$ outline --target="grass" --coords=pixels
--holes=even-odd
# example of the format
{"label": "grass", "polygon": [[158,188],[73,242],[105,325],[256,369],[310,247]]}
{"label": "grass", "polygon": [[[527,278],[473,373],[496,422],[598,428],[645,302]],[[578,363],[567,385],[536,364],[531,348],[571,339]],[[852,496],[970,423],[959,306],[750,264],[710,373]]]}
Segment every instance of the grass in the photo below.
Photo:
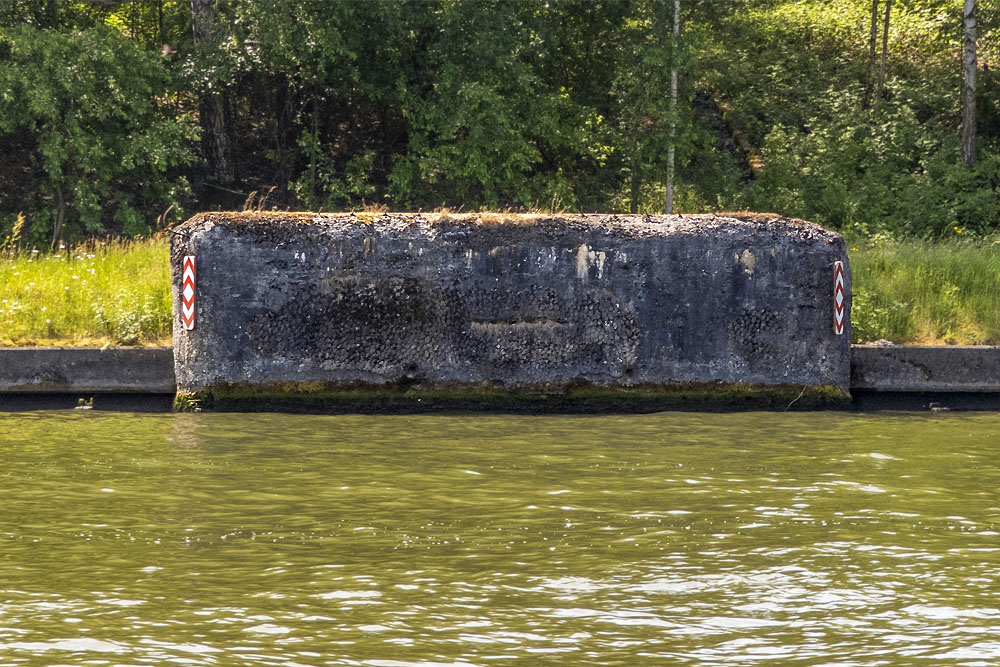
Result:
{"label": "grass", "polygon": [[882,339],[905,344],[959,345],[980,344],[1000,345],[1000,238],[968,239],[957,236],[951,240],[933,242],[918,240],[890,241],[877,239],[849,242],[854,298],[851,316],[855,342],[868,342]]}
{"label": "grass", "polygon": [[168,243],[166,238],[124,242],[94,242],[49,253],[32,250],[6,250],[0,254],[0,345],[69,345],[92,346],[113,345],[169,345],[171,332],[171,305]]}
{"label": "grass", "polygon": [[[0,250],[0,345],[170,345],[172,311],[170,297],[169,252],[166,238],[126,242],[96,242],[53,252]],[[880,238],[849,241],[854,297],[852,316],[855,342],[868,342],[882,339],[904,344],[1000,344],[1000,238],[972,240],[957,236],[952,240],[935,242],[915,240],[894,241]]]}

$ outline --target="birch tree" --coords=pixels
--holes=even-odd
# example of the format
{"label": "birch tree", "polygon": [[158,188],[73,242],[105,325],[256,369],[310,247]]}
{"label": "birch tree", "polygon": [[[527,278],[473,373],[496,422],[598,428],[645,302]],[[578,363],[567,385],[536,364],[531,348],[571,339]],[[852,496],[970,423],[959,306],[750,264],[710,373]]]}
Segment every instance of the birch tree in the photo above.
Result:
{"label": "birch tree", "polygon": [[971,168],[975,165],[977,159],[976,140],[976,78],[977,66],[976,43],[976,0],[964,0],[963,13],[963,57],[962,120],[961,139],[962,159],[965,166]]}
{"label": "birch tree", "polygon": [[669,214],[673,212],[675,158],[678,85],[677,58],[677,43],[679,38],[680,22],[680,0],[674,0],[674,6],[671,45],[670,103],[669,108],[670,121],[669,130],[669,144],[667,157],[666,194],[664,213]]}
{"label": "birch tree", "polygon": [[883,26],[881,61],[877,88],[874,107],[877,113],[879,104],[884,89],[885,75],[887,63],[887,54],[888,38],[890,23],[890,16],[892,0],[886,0],[884,15]]}
{"label": "birch tree", "polygon": [[869,44],[869,52],[867,78],[863,108],[867,110],[871,105],[872,94],[874,89],[875,64],[877,48],[878,30],[878,10],[879,0],[872,0],[871,7],[870,35]]}

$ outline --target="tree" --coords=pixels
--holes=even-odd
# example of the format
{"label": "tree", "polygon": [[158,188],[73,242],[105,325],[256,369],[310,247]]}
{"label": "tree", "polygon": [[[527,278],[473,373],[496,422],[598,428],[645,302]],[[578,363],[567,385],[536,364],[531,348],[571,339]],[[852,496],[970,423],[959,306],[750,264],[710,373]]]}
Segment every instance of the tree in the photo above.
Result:
{"label": "tree", "polygon": [[219,50],[217,25],[218,21],[217,0],[191,0],[191,20],[194,43],[204,69],[199,104],[199,121],[201,128],[201,141],[203,157],[208,162],[210,178],[222,185],[232,184],[235,177],[231,138],[224,89],[220,90],[220,77],[216,76],[209,59]]}
{"label": "tree", "polygon": [[963,69],[964,73],[962,91],[962,123],[961,138],[962,158],[965,166],[971,168],[975,166],[977,159],[976,132],[976,80],[977,66],[976,43],[976,0],[964,0],[963,13]]}
{"label": "tree", "polygon": [[152,208],[161,212],[174,204],[176,215],[187,184],[174,170],[190,162],[190,142],[193,138],[191,119],[175,113],[160,100],[169,91],[167,74],[159,56],[144,51],[109,28],[98,26],[84,31],[58,32],[24,25],[0,31],[0,145],[10,137],[22,137],[33,145],[32,171],[41,173],[38,195],[45,201],[34,203],[33,222],[47,222],[45,230],[34,226],[36,240],[46,239],[57,245],[67,226],[79,224],[73,233],[100,234],[111,223],[129,235],[147,232],[150,228],[140,211]]}
{"label": "tree", "polygon": [[680,28],[680,0],[674,0],[672,33],[670,53],[671,67],[670,98],[669,114],[670,118],[669,143],[667,160],[666,195],[664,213],[669,214],[673,213],[674,185],[674,170],[675,166],[677,95],[678,91],[676,55]]}
{"label": "tree", "polygon": [[[411,33],[420,50],[411,55],[419,63],[409,74],[401,100],[407,123],[406,152],[396,158],[389,176],[391,193],[411,206],[420,201],[490,207],[520,205],[572,206],[577,200],[569,183],[574,171],[591,165],[587,152],[603,118],[580,103],[578,95],[595,84],[589,80],[578,88],[573,83],[582,73],[573,59],[579,45],[570,33],[582,20],[600,19],[610,4],[615,13],[623,3],[536,3],[474,0],[420,4],[420,16],[413,16]],[[587,43],[592,58],[600,58],[604,43]]]}
{"label": "tree", "polygon": [[883,27],[881,61],[877,88],[874,107],[877,113],[884,88],[886,67],[887,63],[887,51],[890,22],[890,15],[892,0],[886,0],[884,15]]}
{"label": "tree", "polygon": [[665,157],[669,154],[671,143],[671,120],[676,118],[676,105],[671,106],[671,74],[674,70],[676,53],[671,54],[670,21],[667,3],[651,1],[635,2],[614,38],[618,46],[615,76],[611,86],[613,103],[608,110],[609,124],[617,130],[611,140],[620,161],[625,181],[629,210],[633,213],[640,212],[644,202],[643,190],[645,185],[663,182]]}
{"label": "tree", "polygon": [[878,0],[871,0],[871,8],[870,31],[868,65],[866,86],[863,107],[866,110],[870,108],[875,78],[875,65],[877,45],[878,29]]}

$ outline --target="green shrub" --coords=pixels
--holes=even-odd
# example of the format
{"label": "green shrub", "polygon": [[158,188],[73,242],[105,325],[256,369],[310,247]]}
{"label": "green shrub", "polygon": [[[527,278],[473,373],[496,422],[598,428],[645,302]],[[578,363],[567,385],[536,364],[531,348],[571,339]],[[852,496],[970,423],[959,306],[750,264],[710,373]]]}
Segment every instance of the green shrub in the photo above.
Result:
{"label": "green shrub", "polygon": [[34,244],[48,244],[60,239],[103,234],[111,224],[127,236],[149,232],[150,224],[139,211],[171,209],[172,219],[181,219],[180,203],[187,191],[187,183],[175,170],[193,160],[194,125],[189,117],[176,113],[167,101],[168,75],[158,55],[148,52],[109,28],[99,26],[80,31],[60,32],[24,25],[0,29],[0,127],[0,139],[15,137],[33,146],[34,166],[43,177],[32,206],[30,236]]}
{"label": "green shrub", "polygon": [[101,329],[105,331],[109,340],[116,345],[135,345],[147,340],[155,340],[164,336],[170,330],[170,313],[158,309],[152,296],[131,293],[124,288],[109,299],[102,298],[95,301],[92,306],[96,320]]}

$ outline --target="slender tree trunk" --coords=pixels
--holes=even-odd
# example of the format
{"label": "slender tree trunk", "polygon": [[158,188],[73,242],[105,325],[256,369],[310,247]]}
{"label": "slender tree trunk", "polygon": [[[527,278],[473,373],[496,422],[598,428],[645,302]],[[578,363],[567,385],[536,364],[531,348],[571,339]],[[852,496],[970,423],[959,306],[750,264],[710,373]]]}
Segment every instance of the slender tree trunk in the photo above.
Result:
{"label": "slender tree trunk", "polygon": [[638,212],[638,205],[641,194],[641,179],[639,171],[638,147],[636,147],[631,175],[630,186],[630,213],[635,214]]}
{"label": "slender tree trunk", "polygon": [[273,125],[275,153],[276,157],[274,161],[275,171],[274,182],[279,183],[279,191],[277,196],[283,199],[286,197],[288,184],[291,179],[289,163],[291,151],[287,148],[291,144],[290,137],[290,125],[293,114],[293,95],[287,74],[277,73],[274,78],[272,86],[274,90],[274,114],[275,121]]}
{"label": "slender tree trunk", "polygon": [[962,92],[962,124],[961,137],[962,157],[964,165],[970,168],[975,165],[977,158],[976,135],[976,78],[977,66],[976,43],[976,21],[975,16],[976,0],[964,0],[963,17],[964,38],[963,43],[963,58],[964,72]]}
{"label": "slender tree trunk", "polygon": [[879,105],[883,93],[887,60],[887,52],[888,38],[890,23],[890,15],[892,0],[886,0],[883,25],[882,45],[881,62],[877,89],[874,107],[877,113]]}
{"label": "slender tree trunk", "polygon": [[[203,155],[209,166],[210,178],[223,185],[232,183],[234,179],[234,169],[224,93],[206,82],[199,103],[199,119],[202,137],[201,142]],[[203,57],[217,46],[215,42],[215,28],[218,20],[216,5],[217,0],[191,0],[192,16],[192,27],[195,46]]]}
{"label": "slender tree trunk", "polygon": [[869,54],[866,86],[863,107],[866,110],[870,108],[872,96],[874,88],[875,74],[875,66],[878,32],[878,8],[879,0],[872,0],[872,6],[870,26]]}
{"label": "slender tree trunk", "polygon": [[673,214],[675,158],[677,102],[678,92],[677,49],[680,27],[680,0],[674,0],[673,21],[671,43],[671,76],[669,112],[670,120],[669,142],[667,160],[665,214]]}
{"label": "slender tree trunk", "polygon": [[319,208],[317,194],[317,144],[319,140],[318,136],[319,114],[318,94],[313,101],[313,109],[311,122],[311,126],[313,138],[310,147],[310,194],[313,203]]}
{"label": "slender tree trunk", "polygon": [[157,43],[161,48],[165,42],[164,31],[163,0],[157,0]]}
{"label": "slender tree trunk", "polygon": [[51,249],[54,250],[57,248],[62,229],[64,222],[66,210],[66,205],[65,198],[61,185],[56,188],[57,209]]}

